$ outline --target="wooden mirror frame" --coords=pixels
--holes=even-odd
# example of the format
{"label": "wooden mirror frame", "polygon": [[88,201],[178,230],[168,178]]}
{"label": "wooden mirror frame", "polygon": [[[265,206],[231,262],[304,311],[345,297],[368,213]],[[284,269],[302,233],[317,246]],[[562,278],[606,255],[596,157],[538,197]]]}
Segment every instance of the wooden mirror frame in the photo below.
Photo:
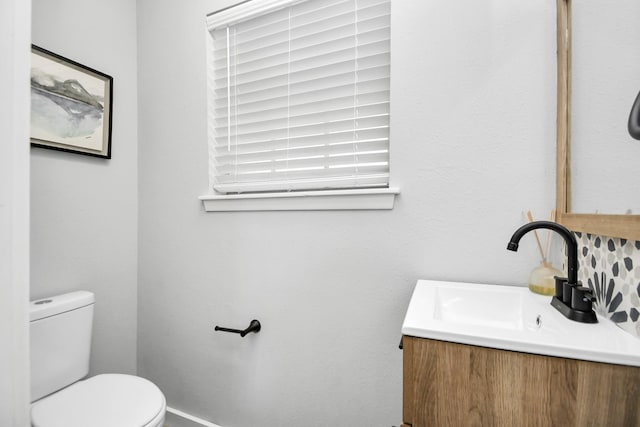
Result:
{"label": "wooden mirror frame", "polygon": [[571,167],[570,163],[571,97],[571,0],[557,0],[557,153],[556,176],[556,198],[557,222],[571,230],[605,236],[631,239],[640,241],[640,215],[583,214],[571,212]]}

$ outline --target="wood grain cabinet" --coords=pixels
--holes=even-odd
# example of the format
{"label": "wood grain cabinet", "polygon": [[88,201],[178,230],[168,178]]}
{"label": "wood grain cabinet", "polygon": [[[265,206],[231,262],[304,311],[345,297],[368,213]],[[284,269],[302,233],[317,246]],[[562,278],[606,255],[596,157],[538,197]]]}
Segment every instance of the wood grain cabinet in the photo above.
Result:
{"label": "wood grain cabinet", "polygon": [[549,426],[640,427],[640,368],[529,354],[405,336],[403,340],[403,427],[522,426]]}

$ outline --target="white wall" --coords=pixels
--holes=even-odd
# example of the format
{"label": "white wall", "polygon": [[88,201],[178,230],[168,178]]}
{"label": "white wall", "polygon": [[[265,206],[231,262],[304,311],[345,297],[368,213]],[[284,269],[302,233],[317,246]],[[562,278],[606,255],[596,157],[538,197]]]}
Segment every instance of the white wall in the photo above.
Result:
{"label": "white wall", "polygon": [[37,148],[31,149],[32,257],[32,299],[79,289],[87,289],[96,293],[97,302],[95,316],[91,373],[108,372],[136,372],[137,238],[137,164],[138,160],[137,139],[136,6],[132,0],[101,1],[97,0],[33,0],[33,43],[48,50],[108,74],[114,77],[112,159],[107,160]]}
{"label": "white wall", "polygon": [[[294,425],[315,426],[343,425],[366,426],[398,425],[401,419],[401,353],[397,348],[404,311],[417,278],[435,278],[523,285],[537,260],[533,238],[525,240],[518,255],[505,250],[511,232],[525,221],[522,212],[532,208],[536,216],[545,217],[554,203],[555,137],[555,7],[553,3],[527,0],[392,1],[392,181],[402,192],[393,211],[204,213],[196,197],[207,192],[204,14],[231,1],[138,0],[140,175],[139,331],[138,370],[162,387],[170,405],[223,426],[241,427]],[[263,322],[263,332],[246,338],[212,331],[215,325],[245,327],[253,317]]]}
{"label": "white wall", "polygon": [[28,425],[29,415],[29,345],[28,336],[29,260],[29,156],[28,149],[29,109],[29,84],[30,2],[22,0],[1,0],[0,5],[0,58],[0,81],[4,83],[0,89],[0,128],[2,135],[0,142],[0,381],[0,425],[7,427],[23,427]]}

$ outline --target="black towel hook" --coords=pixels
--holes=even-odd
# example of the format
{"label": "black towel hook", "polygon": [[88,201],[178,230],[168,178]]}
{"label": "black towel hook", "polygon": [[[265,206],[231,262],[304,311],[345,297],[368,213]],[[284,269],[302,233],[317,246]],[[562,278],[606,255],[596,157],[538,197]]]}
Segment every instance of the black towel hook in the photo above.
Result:
{"label": "black towel hook", "polygon": [[250,322],[250,325],[246,329],[242,330],[227,328],[225,327],[215,326],[214,330],[217,331],[236,333],[240,334],[241,337],[245,337],[249,333],[253,332],[256,333],[261,330],[261,323],[255,319]]}

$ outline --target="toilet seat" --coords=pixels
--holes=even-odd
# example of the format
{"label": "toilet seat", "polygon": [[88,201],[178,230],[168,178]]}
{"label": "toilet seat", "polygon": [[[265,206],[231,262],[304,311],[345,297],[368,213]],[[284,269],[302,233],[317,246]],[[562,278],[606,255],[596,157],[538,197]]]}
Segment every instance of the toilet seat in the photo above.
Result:
{"label": "toilet seat", "polygon": [[31,419],[33,427],[146,427],[159,427],[164,419],[166,404],[164,396],[156,385],[145,379],[131,375],[115,374],[101,374],[73,384],[34,403],[31,408]]}

